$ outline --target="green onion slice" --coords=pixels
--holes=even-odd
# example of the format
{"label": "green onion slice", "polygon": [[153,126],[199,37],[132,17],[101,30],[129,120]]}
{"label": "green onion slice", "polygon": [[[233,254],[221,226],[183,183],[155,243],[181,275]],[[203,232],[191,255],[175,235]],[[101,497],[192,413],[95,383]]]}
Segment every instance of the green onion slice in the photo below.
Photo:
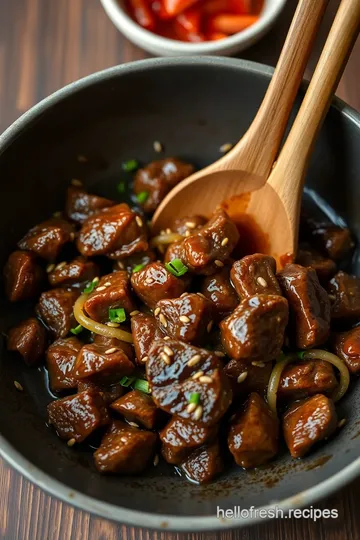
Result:
{"label": "green onion slice", "polygon": [[124,376],[120,381],[120,385],[124,387],[129,387],[136,379],[136,377],[132,377]]}
{"label": "green onion slice", "polygon": [[96,286],[97,286],[97,282],[95,282],[91,281],[85,288],[83,292],[87,294],[92,293]]}
{"label": "green onion slice", "polygon": [[126,189],[126,186],[125,181],[121,181],[121,183],[120,181],[117,187],[117,191],[120,193],[124,193]]}
{"label": "green onion slice", "polygon": [[75,327],[71,329],[70,328],[70,332],[75,335],[77,335],[81,333],[83,329],[83,326],[81,325],[79,325]]}
{"label": "green onion slice", "polygon": [[140,271],[147,265],[143,263],[142,263],[137,265],[132,269],[132,273],[135,273]]}
{"label": "green onion slice", "polygon": [[149,192],[145,191],[142,191],[136,195],[136,200],[137,198],[138,202],[142,204],[145,203],[149,196]]}
{"label": "green onion slice", "polygon": [[193,403],[197,405],[199,404],[200,400],[200,393],[192,393],[189,398],[189,403]]}
{"label": "green onion slice", "polygon": [[138,390],[144,393],[149,394],[150,392],[149,384],[147,380],[141,379],[136,379],[133,385],[133,388]]}
{"label": "green onion slice", "polygon": [[123,170],[127,172],[133,172],[139,168],[139,164],[137,160],[133,159],[126,161],[122,164],[122,166]]}
{"label": "green onion slice", "polygon": [[180,259],[175,259],[165,264],[166,269],[175,276],[177,277],[181,277],[182,276],[188,271],[188,267],[184,265]]}
{"label": "green onion slice", "polygon": [[120,308],[112,309],[110,307],[109,312],[109,318],[111,322],[120,323],[124,322],[126,319],[126,315],[125,310],[124,308]]}

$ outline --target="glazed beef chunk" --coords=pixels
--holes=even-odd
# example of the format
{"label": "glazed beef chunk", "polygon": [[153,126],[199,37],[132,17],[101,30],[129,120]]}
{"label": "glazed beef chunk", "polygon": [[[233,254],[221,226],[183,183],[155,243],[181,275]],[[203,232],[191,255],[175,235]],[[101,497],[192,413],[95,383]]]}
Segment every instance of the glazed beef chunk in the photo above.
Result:
{"label": "glazed beef chunk", "polygon": [[250,364],[246,361],[230,360],[224,368],[225,374],[229,377],[233,390],[234,394],[248,395],[252,392],[257,392],[259,395],[264,396],[266,392],[269,380],[273,367],[271,362],[256,364]]}
{"label": "glazed beef chunk", "polygon": [[7,345],[8,351],[16,351],[20,353],[27,365],[31,366],[38,363],[44,355],[47,342],[46,330],[38,319],[34,318],[30,318],[23,321],[9,331]]}
{"label": "glazed beef chunk", "polygon": [[115,347],[108,348],[103,345],[99,345],[92,343],[83,346],[77,356],[72,373],[75,378],[79,380],[86,378],[98,383],[109,384],[113,383],[125,376],[129,375],[133,372],[134,368],[133,364],[122,350]]}
{"label": "glazed beef chunk", "polygon": [[194,293],[184,293],[181,297],[173,299],[165,299],[158,302],[155,312],[160,328],[172,338],[180,340],[197,345],[203,345],[206,337],[212,326],[214,314],[213,306],[211,302],[205,298]]}
{"label": "glazed beef chunk", "polygon": [[348,331],[339,333],[335,335],[333,346],[334,352],[338,356],[344,361],[350,372],[356,374],[360,372],[360,325]]}
{"label": "glazed beef chunk", "polygon": [[[232,395],[228,379],[223,372],[219,358],[213,353],[176,340],[157,340],[150,349],[149,359],[146,365],[147,378],[152,392],[152,397],[158,407],[171,414],[175,414],[182,418],[198,422],[204,425],[214,425],[223,415],[231,403]],[[192,394],[198,395],[195,403],[189,402]]]}
{"label": "glazed beef chunk", "polygon": [[81,225],[88,217],[106,208],[112,207],[115,203],[108,199],[95,195],[87,193],[84,189],[70,185],[67,192],[67,197],[65,211],[68,218],[69,219]]}
{"label": "glazed beef chunk", "polygon": [[111,404],[111,409],[122,415],[127,421],[136,423],[141,425],[148,429],[154,429],[158,418],[158,410],[151,397],[143,392],[137,390],[133,390]]}
{"label": "glazed beef chunk", "polygon": [[247,401],[242,408],[231,421],[228,436],[228,443],[229,449],[238,465],[244,468],[251,468],[259,466],[267,462],[277,454],[278,450],[278,442],[279,432],[278,419],[273,414],[263,399],[256,393],[251,393]]}
{"label": "glazed beef chunk", "polygon": [[222,472],[223,468],[223,464],[218,441],[214,441],[211,443],[207,444],[192,452],[185,462],[182,463],[182,468],[189,480],[200,484],[204,484],[209,482],[214,479],[215,476]]}
{"label": "glazed beef chunk", "polygon": [[113,473],[134,474],[140,473],[145,469],[154,453],[157,436],[155,433],[135,428],[119,420],[114,420],[109,427],[101,442],[101,444],[94,454],[96,468],[103,473]]}
{"label": "glazed beef chunk", "polygon": [[192,174],[194,170],[193,166],[178,159],[174,158],[168,158],[151,162],[145,167],[136,172],[134,180],[134,191],[136,195],[146,192],[147,196],[146,200],[143,204],[144,211],[148,213],[154,212],[160,203],[171,189],[185,178]]}
{"label": "glazed beef chunk", "polygon": [[230,274],[228,268],[223,268],[210,276],[204,276],[201,287],[201,293],[208,299],[212,301],[215,306],[217,317],[220,320],[231,313],[237,306],[239,302],[236,292],[230,281]]}
{"label": "glazed beef chunk", "polygon": [[50,284],[55,287],[69,287],[82,288],[100,274],[99,269],[95,263],[91,261],[87,261],[84,257],[78,257],[68,263],[62,262],[56,266],[49,272],[48,277]]}
{"label": "glazed beef chunk", "polygon": [[305,349],[319,346],[328,340],[330,329],[330,302],[327,294],[320,284],[315,270],[311,268],[305,268],[299,265],[293,264],[288,264],[278,275],[278,279],[284,294],[289,303],[290,313],[290,329],[292,338],[298,348]]}
{"label": "glazed beef chunk", "polygon": [[56,288],[41,294],[37,308],[38,313],[55,338],[63,338],[69,333],[71,328],[78,326],[73,315],[73,307],[79,295],[79,292],[74,290],[67,290],[63,288]]}
{"label": "glazed beef chunk", "polygon": [[73,377],[72,372],[76,358],[82,346],[82,344],[79,339],[74,336],[66,339],[61,338],[55,341],[48,349],[46,353],[46,364],[48,371],[51,391],[57,391],[68,390],[77,388],[77,380]]}
{"label": "glazed beef chunk", "polygon": [[285,298],[275,295],[259,295],[243,300],[230,316],[220,322],[220,327],[223,345],[228,355],[233,359],[246,361],[249,363],[256,361],[265,362],[273,360],[279,356],[283,345],[285,329],[288,322],[288,304]]}
{"label": "glazed beef chunk", "polygon": [[137,214],[125,203],[122,203],[103,210],[86,219],[81,228],[77,242],[77,248],[83,256],[89,256],[106,255],[112,259],[121,259],[139,252],[146,251],[148,247],[146,226],[142,218]]}
{"label": "glazed beef chunk", "polygon": [[26,251],[15,251],[10,256],[5,266],[4,271],[5,289],[8,299],[12,302],[20,301],[35,298],[40,291],[40,287],[44,276],[42,268],[36,263],[36,257],[33,253]]}
{"label": "glazed beef chunk", "polygon": [[84,440],[97,429],[108,424],[110,420],[103,400],[100,394],[93,390],[87,390],[72,396],[56,400],[52,402],[48,405],[48,411],[49,421],[54,427],[60,437],[66,440],[75,439],[76,443]]}
{"label": "glazed beef chunk", "polygon": [[132,344],[110,337],[106,337],[99,334],[93,334],[93,343],[102,346],[106,347],[108,349],[115,347],[122,350],[126,355],[129,359],[133,361],[134,357],[134,349]]}
{"label": "glazed beef chunk", "polygon": [[329,284],[328,290],[331,303],[331,315],[333,319],[356,320],[360,318],[360,279],[354,276],[348,274],[340,270],[332,279]]}
{"label": "glazed beef chunk", "polygon": [[100,280],[96,287],[88,296],[84,304],[84,309],[88,316],[92,319],[99,322],[104,322],[109,321],[109,310],[121,308],[125,309],[127,316],[136,309],[136,305],[133,299],[130,289],[130,281],[127,271],[119,271],[103,276]]}
{"label": "glazed beef chunk", "polygon": [[73,226],[66,221],[60,218],[53,218],[32,228],[18,243],[18,247],[22,250],[26,250],[31,251],[40,257],[50,262],[54,262],[59,255],[64,245],[74,240],[75,234]]}
{"label": "glazed beef chunk", "polygon": [[325,255],[331,259],[336,260],[340,260],[346,257],[350,253],[354,246],[349,229],[340,227],[330,223],[320,222],[312,217],[303,212],[301,222],[302,231],[305,238]]}
{"label": "glazed beef chunk", "polygon": [[276,262],[274,258],[263,254],[249,255],[234,263],[231,270],[231,279],[237,293],[242,300],[249,297],[260,294],[282,295],[280,287],[275,276],[276,270]]}
{"label": "glazed beef chunk", "polygon": [[101,396],[106,406],[110,405],[117,400],[122,396],[124,392],[124,388],[120,383],[116,383],[111,385],[108,384],[104,385],[98,384],[89,379],[82,379],[76,382],[78,383],[78,392],[80,393],[84,391],[91,390],[98,392]]}
{"label": "glazed beef chunk", "polygon": [[330,436],[335,430],[337,426],[337,417],[334,405],[331,399],[321,394],[316,394],[300,402],[295,402],[284,415],[283,422],[283,427],[284,437],[292,457],[296,458],[304,456],[316,442],[323,440]]}
{"label": "glazed beef chunk", "polygon": [[116,261],[114,266],[114,270],[126,270],[130,275],[135,271],[139,271],[152,262],[156,261],[156,255],[154,251],[148,250],[148,251],[137,253],[131,256],[127,257],[122,260]]}
{"label": "glazed beef chunk", "polygon": [[157,324],[156,320],[153,316],[143,313],[139,313],[131,318],[131,329],[133,337],[135,352],[138,365],[143,365],[148,359],[150,349],[154,341],[163,337],[163,335]]}
{"label": "glazed beef chunk", "polygon": [[161,262],[156,262],[148,265],[143,269],[131,275],[131,284],[137,296],[149,307],[153,309],[160,300],[168,298],[175,298],[180,296],[185,290],[188,284],[187,278],[179,278],[170,273]]}
{"label": "glazed beef chunk", "polygon": [[160,438],[162,445],[162,454],[164,458],[168,463],[178,465],[185,461],[193,451],[201,446],[206,442],[214,440],[217,435],[218,430],[218,426],[206,426],[174,416],[160,433]]}
{"label": "glazed beef chunk", "polygon": [[337,270],[336,263],[332,259],[324,257],[322,254],[307,245],[302,245],[299,249],[297,254],[296,261],[299,264],[305,267],[312,267],[316,272],[321,283],[326,283],[333,277]]}
{"label": "glazed beef chunk", "polygon": [[278,390],[278,397],[293,401],[299,399],[320,393],[327,394],[331,394],[338,384],[332,365],[327,362],[319,360],[311,360],[288,365],[284,368],[280,380]]}
{"label": "glazed beef chunk", "polygon": [[189,236],[197,232],[206,224],[207,220],[204,216],[198,215],[192,216],[186,216],[182,218],[176,219],[172,227],[172,231],[182,235],[183,236]]}

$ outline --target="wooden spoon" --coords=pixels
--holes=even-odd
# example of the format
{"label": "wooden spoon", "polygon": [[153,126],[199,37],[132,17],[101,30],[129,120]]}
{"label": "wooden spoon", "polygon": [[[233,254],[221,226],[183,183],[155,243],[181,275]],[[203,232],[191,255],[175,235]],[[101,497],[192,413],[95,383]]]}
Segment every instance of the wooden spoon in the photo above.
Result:
{"label": "wooden spoon", "polygon": [[290,132],[267,182],[262,188],[250,194],[246,213],[250,215],[262,230],[267,232],[269,240],[267,252],[276,258],[280,268],[287,262],[291,260],[296,252],[302,192],[309,159],[318,133],[346,64],[351,51],[359,32],[360,22],[360,0],[342,0],[318,63],[299,111]]}
{"label": "wooden spoon", "polygon": [[246,181],[248,191],[260,187],[266,182],[275,158],[278,153],[288,120],[312,47],[316,33],[329,0],[300,0],[275,71],[263,101],[251,126],[236,146],[226,155],[213,164],[192,175],[173,189],[162,202],[153,216],[152,225],[155,233],[170,226],[175,218],[198,213],[209,215],[219,203],[238,192],[242,183]]}

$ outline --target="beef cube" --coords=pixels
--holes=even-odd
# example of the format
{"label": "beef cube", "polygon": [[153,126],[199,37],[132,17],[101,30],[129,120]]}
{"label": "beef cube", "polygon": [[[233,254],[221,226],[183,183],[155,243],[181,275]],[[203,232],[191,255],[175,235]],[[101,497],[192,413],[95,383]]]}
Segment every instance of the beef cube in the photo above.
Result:
{"label": "beef cube", "polygon": [[42,293],[40,297],[37,309],[39,315],[56,339],[57,338],[63,338],[71,331],[69,330],[77,325],[73,313],[73,307],[79,295],[79,292],[74,290],[67,290],[63,288],[57,288]]}
{"label": "beef cube", "polygon": [[175,259],[179,259],[182,260],[183,256],[183,247],[182,240],[179,241],[175,242],[174,242],[170,244],[166,250],[164,260],[165,263],[169,263]]}
{"label": "beef cube", "polygon": [[181,295],[185,290],[189,280],[183,278],[179,278],[170,273],[161,262],[156,262],[148,265],[142,270],[131,275],[131,283],[136,294],[145,304],[151,308],[155,308],[158,301],[167,298],[175,298]]}
{"label": "beef cube", "polygon": [[87,261],[84,257],[78,257],[68,263],[63,262],[57,265],[54,269],[49,272],[48,277],[50,284],[55,287],[69,287],[82,288],[100,274],[99,269],[95,263],[91,261]]}
{"label": "beef cube", "polygon": [[129,392],[119,399],[113,402],[111,408],[115,411],[124,416],[125,419],[130,422],[134,422],[143,426],[148,429],[154,429],[158,418],[158,410],[150,396],[138,390],[134,390]]}
{"label": "beef cube", "polygon": [[49,421],[54,427],[61,438],[66,440],[75,439],[76,443],[84,440],[97,429],[109,423],[109,416],[103,400],[99,393],[93,390],[87,390],[72,396],[56,400],[50,403],[47,408],[48,410]]}
{"label": "beef cube", "polygon": [[33,252],[40,257],[50,262],[54,262],[60,253],[65,244],[74,240],[75,236],[74,227],[66,221],[60,218],[53,218],[32,228],[18,243],[18,247],[22,250],[28,250]]}
{"label": "beef cube", "polygon": [[266,392],[273,366],[271,362],[261,363],[250,364],[246,361],[230,360],[224,368],[225,374],[229,377],[233,390],[234,394],[247,395],[252,392],[257,392],[259,395],[264,396]]}
{"label": "beef cube", "polygon": [[239,239],[239,234],[236,226],[230,219],[224,210],[218,209],[204,226],[200,229],[198,233],[186,238],[182,242],[182,255],[179,257],[186,266],[193,272],[205,275],[210,275],[218,271],[219,267],[224,266],[224,262],[229,258]]}
{"label": "beef cube", "polygon": [[122,350],[131,361],[135,360],[134,359],[134,347],[129,343],[116,339],[117,338],[106,337],[99,334],[93,334],[93,342],[98,345],[106,347],[107,349],[115,347]]}
{"label": "beef cube", "polygon": [[104,322],[109,321],[109,310],[121,308],[125,309],[127,316],[137,308],[131,294],[129,277],[126,271],[119,271],[106,275],[101,278],[94,291],[89,294],[84,304],[84,309],[88,316],[94,320],[100,322]]}
{"label": "beef cube", "polygon": [[46,330],[37,318],[30,318],[23,321],[9,331],[8,336],[7,347],[9,351],[16,351],[20,353],[27,365],[31,366],[38,363],[44,355],[47,342]]}
{"label": "beef cube", "polygon": [[164,458],[168,463],[178,465],[187,459],[193,450],[201,446],[205,443],[214,439],[218,432],[218,426],[216,425],[209,427],[174,416],[160,433],[160,438],[162,445],[162,454]]}
{"label": "beef cube", "polygon": [[299,249],[297,254],[296,261],[299,264],[305,267],[312,267],[316,272],[321,283],[326,283],[333,277],[337,270],[336,264],[333,260],[329,258],[325,258],[322,254],[307,245],[302,245]]}
{"label": "beef cube", "polygon": [[130,375],[134,371],[134,366],[123,351],[114,347],[108,349],[104,346],[93,343],[82,346],[77,356],[72,373],[75,378],[79,380],[86,378],[104,384],[110,384],[120,379],[124,376]]}
{"label": "beef cube", "polygon": [[203,295],[214,303],[216,309],[217,317],[220,320],[231,313],[240,303],[234,288],[231,283],[228,268],[223,268],[210,276],[204,276],[201,287],[201,292]]}
{"label": "beef cube", "polygon": [[182,469],[185,473],[188,479],[199,484],[204,484],[209,482],[214,479],[215,476],[222,472],[223,468],[223,464],[218,441],[214,441],[213,443],[207,444],[192,452],[190,455],[182,465]]}
{"label": "beef cube", "polygon": [[332,365],[327,362],[319,360],[311,360],[288,365],[284,368],[280,380],[278,390],[278,397],[293,401],[319,393],[330,394],[338,385]]}
{"label": "beef cube", "polygon": [[331,280],[328,287],[329,296],[331,301],[331,315],[333,319],[356,320],[360,318],[360,279],[354,276],[348,274],[340,270]]}
{"label": "beef cube", "polygon": [[192,216],[186,216],[175,220],[172,227],[172,231],[182,235],[183,236],[189,236],[197,232],[206,224],[207,220],[204,216],[198,215]]}
{"label": "beef cube", "polygon": [[148,251],[137,253],[131,256],[127,257],[122,260],[116,261],[114,266],[114,270],[126,270],[130,274],[132,274],[134,270],[138,271],[142,269],[150,263],[155,261],[157,257],[154,251],[148,250]]}
{"label": "beef cube", "polygon": [[46,361],[49,377],[50,389],[55,392],[64,390],[75,389],[77,388],[77,380],[73,377],[72,372],[76,358],[82,346],[82,344],[80,340],[74,336],[69,338],[56,340],[48,349],[46,353]]}
{"label": "beef cube", "polygon": [[174,186],[188,176],[194,171],[194,167],[190,164],[181,161],[175,158],[168,158],[151,162],[146,166],[138,170],[135,175],[134,182],[134,193],[137,195],[144,192],[147,192],[147,197],[143,205],[144,212],[150,213],[154,212],[160,203]]}
{"label": "beef cube", "polygon": [[41,284],[44,276],[42,268],[36,263],[36,257],[33,253],[25,251],[15,251],[10,256],[5,266],[4,271],[5,289],[8,299],[12,302],[26,300],[37,296],[40,290]]}
{"label": "beef cube", "polygon": [[100,385],[94,382],[90,379],[80,379],[77,383],[77,388],[79,393],[80,393],[86,390],[94,390],[100,394],[106,406],[110,405],[122,396],[124,392],[124,387],[120,383],[116,383],[111,385]]}
{"label": "beef cube", "polygon": [[240,412],[237,413],[231,422],[228,437],[228,443],[229,449],[238,465],[246,469],[259,466],[267,462],[277,454],[278,450],[278,445],[279,429],[278,420],[263,399],[256,393],[251,393],[247,401]]}
{"label": "beef cube", "polygon": [[301,349],[313,348],[323,344],[328,339],[330,330],[330,302],[327,294],[320,284],[315,270],[311,268],[305,268],[296,264],[288,264],[278,275],[278,279],[283,292],[289,303],[290,315],[290,330],[292,339],[295,341],[297,347]]}
{"label": "beef cube", "polygon": [[202,344],[211,328],[214,315],[213,304],[205,298],[196,294],[188,293],[184,293],[180,298],[159,300],[155,312],[160,328],[172,338],[198,345]]}
{"label": "beef cube", "polygon": [[295,458],[303,457],[311,448],[315,443],[329,437],[335,430],[337,426],[337,417],[334,404],[331,399],[321,394],[316,394],[306,399],[294,403],[285,414],[283,420],[283,429],[285,441],[289,449],[291,456]]}
{"label": "beef cube", "polygon": [[68,218],[69,219],[81,225],[88,217],[106,208],[112,207],[115,203],[108,199],[95,195],[87,193],[84,189],[74,186],[70,186],[67,191],[67,195],[65,211]]}
{"label": "beef cube", "polygon": [[100,447],[95,451],[94,455],[95,465],[98,471],[104,473],[122,473],[127,475],[140,473],[145,469],[154,453],[157,437],[155,433],[135,428],[119,420],[114,420],[109,427],[101,442]]}
{"label": "beef cube", "polygon": [[150,349],[154,341],[163,337],[163,335],[157,324],[156,320],[153,316],[143,313],[139,313],[131,318],[131,329],[133,337],[136,357],[138,365],[143,365],[148,359]]}
{"label": "beef cube", "polygon": [[231,270],[231,279],[237,293],[242,300],[259,294],[282,295],[280,287],[275,276],[276,270],[276,260],[271,256],[260,254],[249,255],[234,263]]}
{"label": "beef cube", "polygon": [[146,225],[143,219],[137,214],[125,203],[122,203],[103,210],[86,219],[81,228],[77,242],[77,247],[81,254],[85,256],[91,256],[106,255],[112,259],[118,260],[127,257],[136,253],[148,250],[147,234]]}
{"label": "beef cube", "polygon": [[283,297],[275,295],[257,295],[250,298],[244,299],[231,315],[225,319],[220,324],[223,345],[229,356],[236,360],[246,360],[249,364],[253,361],[257,361],[265,362],[273,360],[279,356],[283,345],[285,329],[288,322],[288,303]]}
{"label": "beef cube", "polygon": [[[157,406],[170,414],[175,414],[179,417],[199,422],[204,425],[213,425],[219,421],[231,403],[232,394],[228,378],[223,372],[221,363],[218,357],[213,353],[176,340],[158,340],[152,345],[146,365],[147,378],[152,392],[152,397]],[[197,403],[190,403],[191,394],[198,395]]]}
{"label": "beef cube", "polygon": [[343,360],[348,368],[350,372],[356,374],[360,372],[360,327],[358,326],[348,331],[339,333],[335,335],[333,346],[335,354]]}
{"label": "beef cube", "polygon": [[349,229],[338,226],[328,222],[322,222],[308,215],[303,212],[301,223],[302,228],[305,238],[325,255],[334,260],[340,260],[349,255],[354,246]]}

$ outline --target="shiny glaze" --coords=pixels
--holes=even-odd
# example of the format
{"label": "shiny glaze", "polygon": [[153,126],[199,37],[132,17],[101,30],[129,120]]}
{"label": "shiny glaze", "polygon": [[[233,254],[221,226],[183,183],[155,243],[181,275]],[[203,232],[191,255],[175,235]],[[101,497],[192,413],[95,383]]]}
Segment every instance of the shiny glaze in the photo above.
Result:
{"label": "shiny glaze", "polygon": [[131,421],[142,425],[148,429],[154,429],[158,418],[158,410],[150,396],[138,390],[132,390],[112,403],[110,408],[122,415],[127,421]]}
{"label": "shiny glaze", "polygon": [[9,331],[8,338],[8,349],[12,351],[16,351],[20,353],[26,364],[30,366],[37,364],[43,357],[47,344],[47,335],[44,327],[38,319],[33,317],[23,321]]}
{"label": "shiny glaze", "polygon": [[188,277],[178,278],[169,272],[161,262],[155,262],[150,264],[142,270],[131,275],[131,283],[137,296],[147,305],[151,308],[155,307],[158,301],[167,298],[175,298],[181,295],[186,289],[188,282]]}
{"label": "shiny glaze", "polygon": [[211,443],[206,444],[198,449],[194,450],[182,465],[181,467],[187,478],[191,481],[201,484],[207,483],[214,479],[217,474],[221,473],[224,467],[219,445],[217,440]]}
{"label": "shiny glaze", "polygon": [[287,398],[291,400],[303,398],[318,393],[331,394],[338,384],[332,365],[327,362],[319,360],[314,360],[292,364],[284,368],[279,384],[278,395],[280,397]]}
{"label": "shiny glaze", "polygon": [[215,304],[217,315],[219,319],[223,318],[235,309],[239,303],[239,299],[230,281],[230,273],[228,268],[223,268],[214,274],[204,277],[201,286],[201,293]]}
{"label": "shiny glaze", "polygon": [[84,304],[84,309],[88,316],[97,321],[103,322],[109,321],[109,309],[124,308],[126,312],[127,316],[136,309],[136,304],[131,293],[129,276],[126,271],[117,271],[110,274],[103,276],[97,284],[94,290],[88,296]]}
{"label": "shiny glaze", "polygon": [[232,266],[230,274],[232,283],[241,299],[250,297],[259,294],[282,295],[281,289],[275,276],[276,270],[276,263],[275,258],[258,253],[246,256],[240,260],[235,262]]}
{"label": "shiny glaze", "polygon": [[360,279],[354,276],[348,274],[340,270],[331,280],[328,287],[329,294],[333,296],[332,301],[331,310],[332,318],[337,319],[358,319],[360,316]]}
{"label": "shiny glaze", "polygon": [[148,357],[151,346],[156,339],[161,339],[163,335],[157,324],[156,319],[151,315],[143,313],[140,313],[131,317],[131,330],[134,341],[134,345],[137,362],[139,365],[144,366],[143,359]]}
{"label": "shiny glaze", "polygon": [[57,267],[47,275],[51,285],[55,287],[68,286],[83,288],[85,284],[100,274],[98,266],[93,261],[87,261],[82,257],[78,257],[63,266]]}
{"label": "shiny glaze", "polygon": [[82,346],[82,342],[76,337],[75,336],[65,339],[61,338],[55,341],[48,349],[46,353],[46,366],[48,370],[50,387],[52,391],[61,391],[65,389],[73,389],[77,388],[77,380],[73,377],[72,372],[76,358]]}
{"label": "shiny glaze", "polygon": [[108,199],[92,194],[90,194],[81,188],[73,186],[70,186],[67,191],[67,199],[66,201],[65,212],[68,218],[78,224],[82,224],[89,216],[103,209],[114,205],[115,203]]}
{"label": "shiny glaze", "polygon": [[74,236],[75,231],[72,225],[68,222],[60,218],[53,218],[33,227],[18,243],[19,248],[23,250],[29,250],[35,253],[49,262],[55,261],[65,244],[72,241]]}
{"label": "shiny glaze", "polygon": [[360,372],[360,327],[356,327],[348,331],[336,334],[334,341],[334,351],[336,355],[343,359],[350,372],[355,374]]}
{"label": "shiny glaze", "polygon": [[37,264],[36,257],[33,253],[26,251],[21,251],[20,250],[12,252],[5,266],[4,271],[5,288],[7,296],[11,302],[21,301],[33,298],[39,294],[44,275],[42,268]]}
{"label": "shiny glaze", "polygon": [[130,375],[134,369],[133,364],[121,349],[117,349],[111,353],[107,353],[107,347],[91,343],[83,346],[77,356],[73,369],[73,374],[76,379],[90,378],[92,380],[105,383],[111,383],[122,378],[124,376]]}
{"label": "shiny glaze", "polygon": [[57,288],[42,293],[40,296],[37,311],[41,318],[52,333],[56,338],[65,337],[69,334],[71,328],[76,327],[76,322],[73,315],[73,306],[79,295],[79,292],[75,290],[68,290],[61,288]]}

